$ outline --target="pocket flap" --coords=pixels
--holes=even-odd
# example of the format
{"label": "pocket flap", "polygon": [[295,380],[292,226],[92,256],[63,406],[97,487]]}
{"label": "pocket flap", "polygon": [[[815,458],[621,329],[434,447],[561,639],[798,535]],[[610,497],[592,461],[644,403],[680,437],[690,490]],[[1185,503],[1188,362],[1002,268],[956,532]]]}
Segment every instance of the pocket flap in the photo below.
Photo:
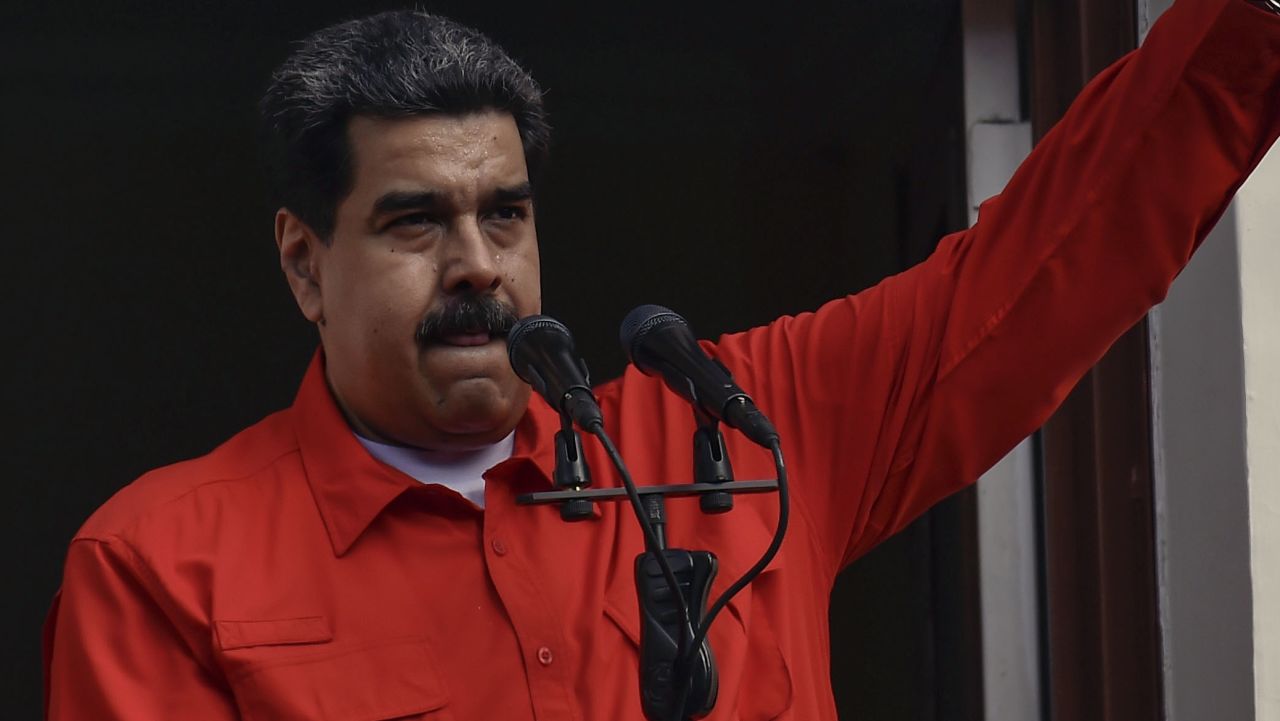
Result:
{"label": "pocket flap", "polygon": [[264,645],[290,645],[324,643],[332,640],[332,634],[326,618],[319,616],[288,619],[237,621],[213,621],[219,646],[223,650],[227,650]]}
{"label": "pocket flap", "polygon": [[447,700],[446,688],[436,669],[434,660],[426,644],[420,640],[392,642],[354,648],[321,657],[306,656],[255,669],[231,679],[245,721],[313,721],[318,720],[379,721],[432,712],[445,707]]}

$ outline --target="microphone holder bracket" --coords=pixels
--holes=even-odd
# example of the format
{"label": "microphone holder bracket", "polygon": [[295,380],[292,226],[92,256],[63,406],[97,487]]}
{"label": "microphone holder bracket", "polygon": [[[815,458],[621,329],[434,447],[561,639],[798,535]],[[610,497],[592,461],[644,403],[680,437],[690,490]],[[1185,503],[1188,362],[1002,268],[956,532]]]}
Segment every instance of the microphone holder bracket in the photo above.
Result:
{"label": "microphone holder bracket", "polygon": [[[700,483],[647,486],[638,486],[637,491],[642,498],[649,495],[658,495],[668,497],[688,497],[720,492],[735,494],[746,493],[767,493],[778,489],[777,480],[752,480],[720,483]],[[516,499],[517,505],[538,505],[562,502],[575,499],[585,499],[598,502],[626,502],[628,498],[625,488],[590,488],[537,492],[519,495]]]}
{"label": "microphone holder bracket", "polygon": [[[591,485],[590,471],[583,452],[580,436],[573,427],[572,421],[567,413],[561,413],[562,428],[555,435],[555,446],[556,456],[554,470],[554,482],[557,488],[579,493]],[[572,522],[590,519],[595,516],[595,501],[580,494],[560,500],[560,514],[563,521]]]}
{"label": "microphone holder bracket", "polygon": [[[699,483],[722,484],[734,481],[733,470],[725,444],[723,435],[719,429],[719,421],[695,404],[694,415],[697,427],[693,437],[693,479]],[[702,512],[708,514],[720,514],[732,510],[734,503],[731,493],[722,491],[701,494],[699,501]]]}

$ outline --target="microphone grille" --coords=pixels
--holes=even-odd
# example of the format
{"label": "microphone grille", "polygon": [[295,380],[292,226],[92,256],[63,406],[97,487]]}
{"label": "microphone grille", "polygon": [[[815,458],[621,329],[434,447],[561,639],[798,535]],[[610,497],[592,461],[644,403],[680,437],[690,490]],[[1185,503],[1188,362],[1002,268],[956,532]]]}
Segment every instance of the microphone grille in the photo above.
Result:
{"label": "microphone grille", "polygon": [[571,338],[572,337],[565,325],[556,319],[546,315],[532,315],[521,319],[513,325],[507,336],[508,353],[510,361],[515,365],[515,355],[518,348],[529,334],[542,330],[549,330]]}
{"label": "microphone grille", "polygon": [[629,361],[635,362],[634,353],[635,348],[648,333],[658,327],[676,323],[687,327],[688,323],[684,318],[667,308],[656,304],[645,304],[637,307],[627,314],[621,323],[619,336],[621,344],[627,353]]}

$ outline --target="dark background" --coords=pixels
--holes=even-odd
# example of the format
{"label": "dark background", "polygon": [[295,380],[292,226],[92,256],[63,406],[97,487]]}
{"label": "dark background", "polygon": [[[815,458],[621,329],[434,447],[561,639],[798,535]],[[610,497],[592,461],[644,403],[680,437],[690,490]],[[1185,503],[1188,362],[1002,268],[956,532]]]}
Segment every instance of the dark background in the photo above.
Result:
{"label": "dark background", "polygon": [[[79,3],[11,9],[0,20],[0,84],[4,97],[1,308],[5,322],[3,472],[13,582],[4,594],[4,675],[11,687],[5,716],[35,718],[40,708],[39,627],[58,580],[67,541],[94,508],[144,470],[205,452],[240,428],[289,403],[316,342],[280,276],[253,140],[255,102],[272,67],[288,53],[288,42],[328,23],[401,4],[314,1],[260,5],[199,2],[148,5]],[[556,6],[429,1],[420,5],[482,28],[509,49],[543,83],[554,127],[553,159],[538,193],[545,310],[572,327],[597,379],[616,375],[624,361],[615,339],[618,320],[635,304],[654,301],[681,311],[705,338],[747,327],[864,288],[924,257],[941,234],[965,225],[958,0],[854,0],[755,13],[745,6]],[[846,572],[833,601],[833,675],[844,718],[969,719],[980,706],[969,501],[950,501]]]}

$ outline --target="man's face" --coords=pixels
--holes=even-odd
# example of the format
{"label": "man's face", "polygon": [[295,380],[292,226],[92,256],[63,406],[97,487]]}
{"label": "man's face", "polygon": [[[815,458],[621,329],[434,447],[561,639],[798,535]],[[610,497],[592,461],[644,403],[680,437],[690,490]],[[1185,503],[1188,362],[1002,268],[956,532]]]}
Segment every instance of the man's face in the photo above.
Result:
{"label": "man's face", "polygon": [[[528,404],[529,388],[511,371],[501,330],[503,324],[541,310],[539,262],[530,186],[520,138],[513,118],[507,113],[487,112],[456,116],[435,115],[398,119],[353,118],[348,127],[348,142],[353,155],[353,189],[337,208],[332,243],[306,242],[305,259],[289,253],[291,234],[309,234],[287,210],[277,216],[277,236],[285,269],[305,316],[319,324],[329,384],[345,414],[358,432],[374,439],[439,450],[475,448],[501,439],[514,428]],[[488,307],[489,316],[467,312]]]}

